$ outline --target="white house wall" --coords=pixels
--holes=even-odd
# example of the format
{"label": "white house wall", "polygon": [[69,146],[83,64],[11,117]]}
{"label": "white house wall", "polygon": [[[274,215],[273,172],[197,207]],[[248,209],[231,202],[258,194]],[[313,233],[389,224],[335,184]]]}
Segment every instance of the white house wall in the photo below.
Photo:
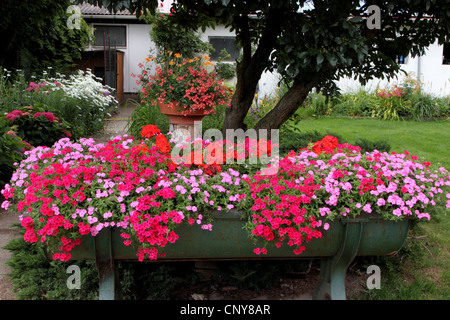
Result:
{"label": "white house wall", "polygon": [[[450,65],[442,65],[443,51],[443,46],[436,43],[427,48],[425,55],[413,58],[409,57],[407,58],[406,63],[401,65],[402,69],[407,73],[409,77],[416,80],[420,80],[424,92],[437,96],[446,96],[450,95]],[[397,78],[390,81],[378,79],[372,80],[363,88],[370,90],[375,90],[378,88],[386,88],[395,84],[399,85],[402,84],[407,76],[403,73],[399,73]],[[343,92],[353,92],[362,87],[358,81],[348,78],[344,78],[337,82],[337,83]]]}
{"label": "white house wall", "polygon": [[[124,93],[130,93],[137,92],[139,89],[136,84],[136,78],[132,77],[131,74],[137,75],[141,73],[139,66],[139,63],[143,62],[145,58],[149,56],[151,48],[155,49],[154,43],[150,40],[149,32],[151,28],[149,25],[139,24],[115,23],[105,23],[97,22],[89,25],[92,29],[94,25],[103,25],[126,26],[126,47],[117,47],[117,50],[124,52],[124,61],[123,65],[124,79]],[[100,46],[93,48],[97,49],[104,49]]]}
{"label": "white house wall", "polygon": [[136,83],[136,78],[132,77],[131,74],[139,75],[141,71],[138,64],[144,62],[144,59],[150,55],[150,50],[155,49],[155,45],[151,40],[149,35],[150,27],[149,25],[134,24],[130,24],[128,30],[129,47],[128,56],[124,58],[124,92],[137,92],[139,89]]}
{"label": "white house wall", "polygon": [[437,95],[450,95],[450,65],[442,65],[443,53],[443,47],[436,43],[429,47],[425,56],[421,57],[421,62],[420,73],[421,79],[424,83],[424,87],[427,92],[433,93]]}

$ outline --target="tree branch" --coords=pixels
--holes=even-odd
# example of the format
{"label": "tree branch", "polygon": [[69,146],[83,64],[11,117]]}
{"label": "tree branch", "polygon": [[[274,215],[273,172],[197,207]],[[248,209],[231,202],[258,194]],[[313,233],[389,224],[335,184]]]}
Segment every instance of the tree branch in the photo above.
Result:
{"label": "tree branch", "polygon": [[256,130],[263,129],[279,129],[283,123],[289,119],[302,104],[311,90],[319,85],[323,80],[328,78],[337,71],[337,67],[332,67],[329,65],[323,68],[320,72],[308,75],[306,78],[304,74],[300,74],[295,77],[293,84],[285,94],[278,102],[273,109],[256,124],[255,128]]}
{"label": "tree branch", "polygon": [[279,129],[283,123],[289,119],[301,105],[308,95],[311,90],[316,86],[316,82],[311,80],[307,82],[295,81],[291,88],[287,91],[285,95],[281,98],[272,110],[267,114],[256,124],[255,128],[258,132],[259,129]]}

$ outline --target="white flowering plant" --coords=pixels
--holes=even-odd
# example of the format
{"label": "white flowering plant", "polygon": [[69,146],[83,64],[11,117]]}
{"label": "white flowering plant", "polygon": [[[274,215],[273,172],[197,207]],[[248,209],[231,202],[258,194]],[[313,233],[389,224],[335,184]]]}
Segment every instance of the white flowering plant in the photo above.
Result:
{"label": "white flowering plant", "polygon": [[6,70],[0,74],[0,110],[6,114],[16,109],[20,106],[34,106],[42,103],[46,109],[54,112],[55,116],[71,125],[73,137],[77,139],[82,137],[91,136],[103,128],[103,122],[118,105],[113,88],[102,83],[102,79],[94,75],[89,68],[85,71],[79,70],[68,76],[53,71],[52,68],[48,68],[39,76],[33,75],[27,80],[22,71],[18,70],[16,74]]}
{"label": "white flowering plant", "polygon": [[104,85],[101,78],[95,76],[89,68],[85,71],[79,70],[74,74],[67,77],[61,74],[57,73],[55,77],[49,77],[45,71],[42,78],[37,82],[30,82],[25,90],[31,94],[33,102],[40,102],[59,111],[58,116],[71,124],[74,128],[74,136],[78,138],[91,135],[103,128],[103,120],[110,116],[110,112],[119,105],[114,93],[114,89],[107,85]]}
{"label": "white flowering plant", "polygon": [[89,68],[85,71],[79,69],[76,74],[67,78],[62,76],[52,79],[51,88],[52,91],[58,90],[62,90],[67,96],[83,100],[90,100],[96,107],[105,109],[118,103],[114,95],[113,96],[114,89],[107,85],[102,84],[102,79],[93,74]]}

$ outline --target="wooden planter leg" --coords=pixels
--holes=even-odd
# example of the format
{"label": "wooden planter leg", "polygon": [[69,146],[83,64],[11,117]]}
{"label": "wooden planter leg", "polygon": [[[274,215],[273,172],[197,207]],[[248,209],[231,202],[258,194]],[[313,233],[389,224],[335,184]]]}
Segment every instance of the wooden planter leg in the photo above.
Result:
{"label": "wooden planter leg", "polygon": [[117,268],[115,265],[112,252],[111,237],[111,232],[110,228],[105,228],[99,232],[95,238],[95,258],[99,281],[99,300],[113,300],[118,299],[119,294],[118,285],[118,275]]}
{"label": "wooden planter leg", "polygon": [[346,300],[345,283],[346,272],[349,266],[355,257],[358,251],[364,225],[367,220],[363,219],[354,220],[344,220],[344,233],[340,248],[337,254],[329,258],[321,260],[321,269],[319,279],[313,295],[313,299],[318,300],[327,298],[327,296],[332,300]]}

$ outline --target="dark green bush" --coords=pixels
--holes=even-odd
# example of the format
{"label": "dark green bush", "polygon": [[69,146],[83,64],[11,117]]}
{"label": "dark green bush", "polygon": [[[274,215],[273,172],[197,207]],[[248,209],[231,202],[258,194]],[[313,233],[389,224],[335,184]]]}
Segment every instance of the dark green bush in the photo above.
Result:
{"label": "dark green bush", "polygon": [[[71,261],[65,262],[48,260],[41,247],[24,241],[22,237],[10,241],[4,248],[13,254],[7,264],[12,271],[9,276],[18,299],[22,300],[98,300],[98,274],[94,261]],[[158,263],[118,262],[119,286],[121,291],[120,300],[164,300],[171,299],[171,291],[180,286],[191,284],[198,280],[198,275],[195,271],[192,263]],[[80,289],[69,289],[66,282],[71,273],[67,273],[67,269],[71,264],[80,267],[81,282]]]}
{"label": "dark green bush", "polygon": [[[12,240],[3,248],[11,252],[11,257],[7,263],[11,270],[9,277],[13,285],[13,288],[17,295],[16,299],[31,300],[85,300],[98,299],[98,282],[97,273],[94,262],[88,261],[75,261],[65,262],[48,260],[42,248],[36,245],[24,241],[23,237]],[[67,270],[68,265],[76,265],[80,268],[81,282],[80,289],[69,289],[67,285],[67,280],[70,275]]]}
{"label": "dark green bush", "polygon": [[5,116],[6,120],[6,125],[10,127],[20,138],[35,147],[40,146],[46,146],[51,147],[55,142],[64,137],[70,137],[71,135],[68,131],[70,126],[56,118],[53,112],[50,111],[41,104],[36,104],[38,105],[22,107],[12,111]]}
{"label": "dark green bush", "polygon": [[222,130],[223,125],[225,117],[226,106],[224,105],[220,105],[216,107],[215,112],[210,114],[206,116],[202,119],[202,133],[205,133],[206,130],[211,129],[215,129]]}
{"label": "dark green bush", "polygon": [[386,141],[384,140],[370,141],[366,139],[362,138],[359,138],[352,144],[361,147],[361,153],[370,152],[377,150],[380,152],[389,152],[391,148],[390,144]]}
{"label": "dark green bush", "polygon": [[309,143],[321,140],[327,135],[331,135],[336,137],[340,144],[347,143],[352,145],[361,147],[361,153],[370,152],[377,150],[380,152],[389,152],[391,147],[387,141],[383,140],[372,141],[363,138],[359,138],[354,141],[348,141],[340,136],[334,133],[330,132],[323,133],[316,131],[305,132],[295,131],[291,128],[284,130],[280,135],[280,155],[284,155],[288,153],[292,150],[296,151],[299,149],[307,147]]}
{"label": "dark green bush", "polygon": [[4,118],[0,117],[0,189],[2,189],[5,184],[9,182],[12,175],[15,169],[14,163],[20,162],[24,157],[24,152],[27,148],[27,144],[23,142],[21,138],[17,136],[14,132],[10,131],[8,127]]}

